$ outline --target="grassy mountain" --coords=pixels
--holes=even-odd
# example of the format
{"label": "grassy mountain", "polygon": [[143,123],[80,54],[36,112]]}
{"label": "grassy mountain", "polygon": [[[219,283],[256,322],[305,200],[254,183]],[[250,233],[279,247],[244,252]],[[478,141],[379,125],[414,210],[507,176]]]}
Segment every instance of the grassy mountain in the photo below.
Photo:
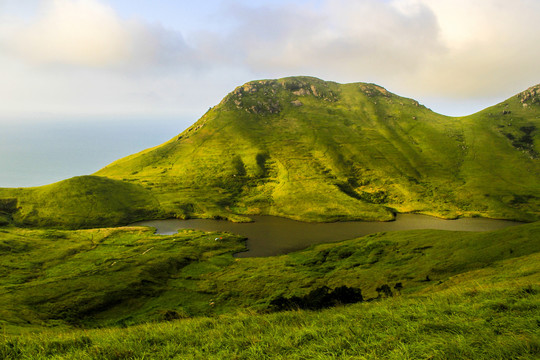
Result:
{"label": "grassy mountain", "polygon": [[[253,259],[232,257],[232,253],[243,249],[241,239],[232,235],[187,230],[171,236],[158,236],[143,228],[74,230],[0,229],[0,358],[93,358],[97,359],[180,358],[364,358],[504,359],[511,358],[534,359],[540,352],[538,319],[540,294],[540,244],[535,236],[540,230],[540,222],[485,233],[453,232],[428,230],[382,233],[337,243],[319,245],[306,250],[277,257]],[[325,286],[334,289],[344,285],[361,290],[364,300],[372,300],[315,311],[274,312],[271,305],[275,299],[299,298],[314,302]]]}
{"label": "grassy mountain", "polygon": [[118,160],[95,174],[100,177],[81,177],[40,188],[28,189],[0,189],[0,223],[9,223],[70,226],[74,228],[128,223],[132,219],[143,217],[221,217],[240,222],[251,214],[267,214],[312,221],[354,220],[391,220],[394,212],[418,212],[442,217],[477,216],[533,221],[540,218],[540,86],[533,87],[497,105],[467,117],[453,118],[437,114],[412,100],[395,95],[376,85],[360,83],[340,84],[309,77],[293,77],[284,79],[254,81],[238,87],[188,129],[164,144]]}
{"label": "grassy mountain", "polygon": [[414,211],[446,217],[479,216],[532,220],[540,217],[540,159],[540,114],[539,87],[532,88],[500,104],[468,117],[452,118],[436,114],[413,100],[400,97],[372,84],[339,84],[306,77],[297,77],[275,80],[254,81],[237,88],[182,134],[162,145],[122,159],[95,174],[143,185],[155,193],[163,208],[179,216],[206,216],[228,212],[235,214],[269,214],[314,221],[350,219],[387,220],[392,218],[392,211],[405,212]]}

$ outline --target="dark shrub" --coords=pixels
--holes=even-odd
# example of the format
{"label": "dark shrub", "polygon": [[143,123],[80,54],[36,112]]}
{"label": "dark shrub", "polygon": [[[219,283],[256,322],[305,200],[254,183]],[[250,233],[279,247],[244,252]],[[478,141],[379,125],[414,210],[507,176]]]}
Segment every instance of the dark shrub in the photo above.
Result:
{"label": "dark shrub", "polygon": [[283,310],[304,309],[317,310],[334,306],[338,304],[350,304],[364,301],[363,300],[361,289],[344,286],[338,287],[331,291],[329,287],[324,286],[313,290],[304,296],[300,297],[296,296],[289,298],[282,296],[277,297],[270,302],[270,309],[277,311]]}
{"label": "dark shrub", "polygon": [[383,285],[377,288],[376,289],[379,298],[384,297],[382,296],[389,297],[394,296],[389,286],[390,285],[384,284]]}
{"label": "dark shrub", "polygon": [[363,297],[361,291],[361,289],[357,288],[350,287],[344,286],[340,286],[342,287],[335,288],[332,293],[332,297],[338,302],[342,304],[348,304],[355,303],[363,301]]}

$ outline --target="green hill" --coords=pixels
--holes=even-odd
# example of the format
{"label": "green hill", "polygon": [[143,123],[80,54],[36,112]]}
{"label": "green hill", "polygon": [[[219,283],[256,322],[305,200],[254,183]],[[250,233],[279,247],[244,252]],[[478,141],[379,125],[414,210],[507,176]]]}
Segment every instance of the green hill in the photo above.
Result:
{"label": "green hill", "polygon": [[535,87],[500,104],[468,117],[452,118],[436,114],[413,100],[397,96],[376,85],[359,83],[340,84],[307,77],[297,77],[275,80],[253,81],[235,89],[190,128],[167,143],[117,161],[95,174],[143,185],[155,193],[163,208],[177,216],[205,216],[220,215],[235,219],[235,214],[268,214],[313,221],[354,219],[373,220],[390,220],[393,212],[420,212],[444,217],[479,216],[526,220],[538,219],[540,215],[540,161],[537,156],[540,151],[540,91]]}
{"label": "green hill", "polygon": [[127,223],[151,217],[155,217],[159,208],[159,203],[150,191],[138,185],[96,176],[80,176],[48,185],[34,188],[0,189],[0,215],[3,214],[4,224],[12,222],[26,226],[56,226],[74,228],[82,228],[96,226],[107,226]]}
{"label": "green hill", "polygon": [[28,189],[0,189],[0,223],[70,226],[74,228],[122,224],[136,218],[181,217],[221,217],[236,221],[246,221],[251,214],[269,214],[310,221],[361,220],[391,220],[396,212],[418,212],[447,218],[474,216],[534,221],[540,218],[540,86],[533,87],[499,104],[469,116],[453,118],[437,114],[413,100],[394,95],[378,85],[360,83],[340,84],[309,77],[293,77],[274,80],[253,81],[235,89],[192,126],[166,143],[116,161],[95,174],[100,177],[82,177],[40,188]]}

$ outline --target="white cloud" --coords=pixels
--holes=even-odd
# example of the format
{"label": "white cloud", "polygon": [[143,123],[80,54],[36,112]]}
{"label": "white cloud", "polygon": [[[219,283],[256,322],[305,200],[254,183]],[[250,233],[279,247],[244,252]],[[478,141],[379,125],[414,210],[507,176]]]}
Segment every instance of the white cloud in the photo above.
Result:
{"label": "white cloud", "polygon": [[[0,66],[3,70],[0,75],[0,115],[53,114],[154,114],[158,116],[198,111],[197,101],[193,99],[196,93],[185,94],[184,88],[200,80],[200,70],[205,68],[205,63],[199,60],[196,53],[187,45],[179,32],[171,31],[158,24],[150,24],[141,20],[123,19],[108,6],[97,0],[43,0],[31,16],[16,16],[0,13]],[[182,99],[190,100],[182,104]]]}
{"label": "white cloud", "polygon": [[[450,104],[478,98],[475,110],[506,98],[540,81],[540,21],[540,2],[536,0],[501,1],[497,0],[326,0],[296,2],[266,1],[266,5],[245,0],[223,1],[227,6],[216,8],[215,21],[223,23],[206,28],[191,28],[184,32],[191,35],[186,41],[180,32],[146,21],[142,11],[137,18],[124,17],[103,0],[40,0],[41,8],[26,17],[0,14],[0,76],[0,112],[35,111],[96,113],[169,113],[205,110],[237,85],[254,78],[296,75],[311,75],[342,82],[364,81],[377,83],[399,94],[416,98],[442,113],[452,113],[452,106],[436,107],[437,102]],[[201,19],[191,24],[205,24]]]}
{"label": "white cloud", "polygon": [[102,68],[129,66],[148,66],[157,63],[161,65],[171,62],[181,63],[192,59],[193,54],[179,33],[168,31],[157,24],[153,25],[134,20],[122,20],[110,7],[97,0],[44,0],[36,17],[30,20],[21,18],[3,18],[0,28],[0,44],[5,51],[19,60],[28,62],[34,65],[54,64]]}
{"label": "white cloud", "polygon": [[255,73],[266,74],[279,73],[300,74],[313,74],[340,81],[374,81],[402,93],[423,97],[435,95],[457,99],[492,96],[509,96],[540,80],[540,47],[536,46],[540,41],[540,2],[533,0],[506,1],[494,0],[398,0],[390,1],[368,0],[359,1],[341,0],[326,0],[321,7],[293,6],[261,7],[238,5],[229,10],[228,15],[236,17],[239,26],[231,33],[215,37],[208,47],[221,56],[228,53],[230,62],[246,65]]}
{"label": "white cloud", "polygon": [[498,0],[479,0],[472,2],[464,0],[440,0],[430,1],[422,1],[433,10],[441,27],[441,36],[448,51],[434,54],[426,64],[422,71],[414,74],[419,81],[418,90],[423,92],[430,91],[436,94],[457,98],[464,98],[478,96],[508,96],[540,81],[540,48],[536,44],[540,44],[540,23],[538,19],[540,12],[540,2],[533,0],[502,1]]}
{"label": "white cloud", "polygon": [[[54,63],[90,66],[106,66],[115,65],[123,61],[129,54],[128,44],[130,39],[128,31],[124,28],[112,10],[101,4],[91,0],[70,1],[64,0],[55,0],[44,2],[42,11],[34,22],[28,24],[21,19],[15,19],[9,22],[4,22],[3,31],[3,46],[21,58],[36,63]],[[9,30],[10,36],[6,35]]]}
{"label": "white cloud", "polygon": [[230,54],[230,62],[242,62],[255,72],[287,71],[292,72],[327,73],[337,80],[350,81],[379,77],[388,72],[392,74],[406,72],[422,64],[417,60],[431,53],[443,50],[439,40],[439,29],[435,18],[431,11],[423,5],[419,5],[414,12],[405,13],[386,2],[374,0],[355,1],[337,0],[329,0],[321,7],[292,6],[282,7],[248,7],[238,5],[229,10],[228,15],[236,17],[239,25],[232,33],[214,39],[209,46],[216,54]]}

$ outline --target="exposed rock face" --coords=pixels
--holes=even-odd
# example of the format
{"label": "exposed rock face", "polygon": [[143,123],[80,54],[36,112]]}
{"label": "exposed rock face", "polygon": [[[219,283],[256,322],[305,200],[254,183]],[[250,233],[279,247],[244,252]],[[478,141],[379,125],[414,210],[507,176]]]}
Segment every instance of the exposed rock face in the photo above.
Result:
{"label": "exposed rock face", "polygon": [[540,104],[540,84],[533,86],[518,95],[518,97],[520,101],[524,108],[525,107],[535,104]]}
{"label": "exposed rock face", "polygon": [[339,98],[338,94],[330,88],[329,83],[319,79],[304,77],[297,77],[293,78],[287,78],[279,80],[280,85],[286,90],[297,96],[313,96],[321,100],[333,102],[338,100]]}
{"label": "exposed rock face", "polygon": [[363,92],[369,97],[379,96],[390,97],[391,97],[392,94],[382,87],[374,84],[361,84],[360,87]]}
{"label": "exposed rock face", "polygon": [[232,102],[237,109],[242,109],[249,113],[261,115],[270,114],[278,114],[281,110],[281,106],[276,95],[278,87],[275,81],[267,80],[263,80],[259,81],[253,81],[236,88],[235,90],[224,99],[225,103],[232,100]]}
{"label": "exposed rock face", "polygon": [[338,95],[330,89],[327,82],[314,78],[294,77],[277,80],[262,80],[250,82],[238,87],[223,100],[222,104],[231,104],[234,108],[243,110],[251,114],[264,115],[277,114],[282,111],[282,106],[287,103],[297,107],[303,105],[302,101],[297,98],[311,96],[326,101],[333,102],[338,100]]}

